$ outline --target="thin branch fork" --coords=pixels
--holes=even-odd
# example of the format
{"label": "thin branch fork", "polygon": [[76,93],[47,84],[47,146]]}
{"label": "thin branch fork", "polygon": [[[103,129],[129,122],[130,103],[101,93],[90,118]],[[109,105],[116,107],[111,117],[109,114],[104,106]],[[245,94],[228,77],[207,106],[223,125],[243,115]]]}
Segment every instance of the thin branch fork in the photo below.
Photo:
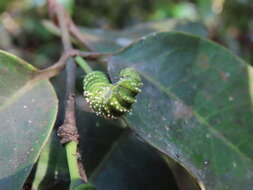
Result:
{"label": "thin branch fork", "polygon": [[66,51],[54,65],[53,63],[53,65],[41,70],[38,70],[35,74],[34,79],[39,80],[48,79],[57,75],[65,66],[69,58],[75,56],[80,56],[90,60],[95,60],[102,57],[102,56],[106,56],[110,54],[106,54],[94,52],[85,52],[78,50],[72,49],[67,51]]}
{"label": "thin branch fork", "polygon": [[52,21],[58,26],[60,25],[59,20],[56,18],[56,14],[57,10],[62,9],[65,19],[66,27],[73,36],[84,45],[87,50],[92,51],[94,50],[90,45],[85,42],[88,41],[83,34],[82,34],[69,15],[62,6],[56,3],[51,0],[48,0],[49,11],[49,15],[50,15]]}
{"label": "thin branch fork", "polygon": [[[73,59],[64,57],[61,59],[66,59],[57,65],[51,67],[56,67],[61,68],[63,63],[67,60],[66,67],[66,87],[65,110],[65,118],[62,126],[59,127],[58,134],[60,137],[62,143],[67,143],[65,146],[67,152],[71,152],[71,150],[76,149],[77,145],[79,141],[79,137],[76,125],[75,108],[75,89],[76,69],[76,65]],[[67,23],[68,17],[62,5],[58,4],[56,0],[48,0],[48,6],[50,15],[52,19],[58,23],[61,31],[61,37],[64,49],[65,55],[68,52],[73,50],[72,45],[70,41],[70,38],[67,27]],[[73,160],[77,159],[77,155],[69,155],[68,153],[67,157],[69,157],[68,161],[73,164]],[[73,171],[70,170],[71,179],[73,174],[75,176],[77,175],[75,170]],[[87,182],[87,177],[80,176],[81,179],[82,177],[82,181]],[[84,172],[83,168],[79,167],[79,174]],[[75,165],[78,162],[74,162]],[[67,146],[72,145],[74,146]],[[72,184],[72,179],[71,181]],[[74,179],[73,182],[74,184]]]}
{"label": "thin branch fork", "polygon": [[61,138],[62,143],[68,143],[66,142],[73,141],[78,142],[78,134],[76,126],[75,109],[75,84],[76,70],[76,66],[73,59],[68,59],[71,53],[66,53],[68,52],[72,52],[73,50],[71,43],[65,20],[65,14],[63,6],[59,5],[56,0],[48,0],[49,11],[51,18],[52,19],[58,22],[60,27],[61,33],[61,37],[64,49],[64,57],[63,55],[59,62],[52,66],[54,71],[54,68],[60,68],[64,66],[66,63],[66,87],[65,110],[65,117],[63,125],[60,127],[58,133]]}

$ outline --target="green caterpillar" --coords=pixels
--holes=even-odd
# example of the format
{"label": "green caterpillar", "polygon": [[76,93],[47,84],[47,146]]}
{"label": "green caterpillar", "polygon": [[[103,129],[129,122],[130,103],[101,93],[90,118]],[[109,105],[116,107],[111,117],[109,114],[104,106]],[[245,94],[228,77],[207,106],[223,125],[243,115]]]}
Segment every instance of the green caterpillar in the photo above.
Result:
{"label": "green caterpillar", "polygon": [[84,93],[86,100],[90,105],[94,112],[98,115],[103,117],[107,119],[115,119],[121,116],[126,112],[130,112],[132,104],[136,102],[136,95],[141,91],[140,87],[144,84],[142,84],[140,76],[138,72],[132,68],[125,68],[120,73],[120,77],[119,81],[114,84],[111,83],[108,78],[103,72],[99,71],[94,71],[87,74],[83,81]]}

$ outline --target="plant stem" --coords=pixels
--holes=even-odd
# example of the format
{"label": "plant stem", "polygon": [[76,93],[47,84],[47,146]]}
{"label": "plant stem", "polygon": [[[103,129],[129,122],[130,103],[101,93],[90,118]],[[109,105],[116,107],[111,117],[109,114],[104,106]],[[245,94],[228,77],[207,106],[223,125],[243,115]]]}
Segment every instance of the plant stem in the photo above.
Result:
{"label": "plant stem", "polygon": [[67,159],[70,175],[70,179],[71,181],[69,190],[96,190],[94,186],[92,184],[86,183],[84,185],[83,180],[80,176],[80,171],[77,158],[78,157],[77,152],[78,152],[77,147],[78,146],[77,142],[73,141],[71,141],[65,145],[65,149],[67,154]]}
{"label": "plant stem", "polygon": [[86,59],[81,58],[83,57],[77,56],[75,58],[76,63],[83,69],[86,74],[90,73],[91,71],[92,73],[92,69],[85,60]]}
{"label": "plant stem", "polygon": [[78,179],[80,178],[78,168],[76,157],[77,145],[77,143],[73,141],[72,141],[68,143],[67,143],[65,147],[66,148],[67,158],[70,174],[71,181],[74,180]]}
{"label": "plant stem", "polygon": [[[63,125],[59,127],[58,131],[58,135],[60,136],[62,142],[65,146],[70,174],[71,182],[70,186],[70,190],[86,190],[91,189],[90,184],[86,184],[87,180],[87,176],[83,177],[79,173],[85,173],[84,171],[80,171],[82,167],[78,167],[78,151],[77,146],[79,141],[79,137],[76,125],[75,108],[75,89],[76,69],[76,65],[73,59],[71,58],[67,60],[66,69],[66,87],[65,112]],[[66,52],[73,50],[72,45],[70,41],[70,37],[67,28],[66,17],[66,13],[61,5],[55,0],[48,0],[49,12],[51,12],[52,19],[56,18],[59,24],[61,32],[61,37],[65,53]]]}
{"label": "plant stem", "polygon": [[77,159],[77,142],[73,141],[69,141],[65,146],[67,156],[67,160],[70,174],[70,181],[71,179],[70,190],[71,188],[83,183],[79,173],[79,169]]}
{"label": "plant stem", "polygon": [[[44,69],[40,70],[38,70],[35,74],[33,79],[38,80],[48,79],[57,75],[65,66],[67,62],[67,61],[70,57],[77,56],[81,58],[83,57],[87,59],[95,60],[103,57],[104,56],[109,56],[110,54],[99,53],[95,52],[85,52],[77,50],[72,49],[63,53],[63,54],[57,62],[50,66]],[[82,60],[84,61],[83,58]]]}

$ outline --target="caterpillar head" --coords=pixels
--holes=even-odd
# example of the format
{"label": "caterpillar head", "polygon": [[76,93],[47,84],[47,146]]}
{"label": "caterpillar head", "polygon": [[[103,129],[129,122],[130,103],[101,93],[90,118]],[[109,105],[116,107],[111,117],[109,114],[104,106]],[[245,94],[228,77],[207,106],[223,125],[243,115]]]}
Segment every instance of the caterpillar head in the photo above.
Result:
{"label": "caterpillar head", "polygon": [[93,110],[96,114],[108,119],[115,119],[130,111],[131,110],[131,106],[136,100],[136,95],[141,91],[140,88],[142,86],[141,79],[137,71],[132,68],[125,68],[120,73],[120,78],[118,82],[114,84],[110,83],[108,78],[103,72],[97,71],[92,72],[86,75],[84,79],[84,95],[87,101],[90,105]]}

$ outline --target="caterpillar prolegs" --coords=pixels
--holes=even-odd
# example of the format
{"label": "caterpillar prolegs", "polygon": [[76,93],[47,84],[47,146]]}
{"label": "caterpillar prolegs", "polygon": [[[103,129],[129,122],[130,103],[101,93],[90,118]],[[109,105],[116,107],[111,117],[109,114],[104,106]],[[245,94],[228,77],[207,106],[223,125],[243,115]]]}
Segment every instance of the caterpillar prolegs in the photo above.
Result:
{"label": "caterpillar prolegs", "polygon": [[84,93],[86,100],[90,105],[93,110],[96,114],[108,119],[115,119],[121,116],[125,113],[130,111],[132,104],[136,102],[136,95],[141,92],[141,88],[142,84],[140,76],[138,72],[132,68],[126,68],[121,71],[119,81],[113,84],[109,80],[107,76],[103,72],[99,71],[95,71],[88,73],[84,79],[83,83]]}

